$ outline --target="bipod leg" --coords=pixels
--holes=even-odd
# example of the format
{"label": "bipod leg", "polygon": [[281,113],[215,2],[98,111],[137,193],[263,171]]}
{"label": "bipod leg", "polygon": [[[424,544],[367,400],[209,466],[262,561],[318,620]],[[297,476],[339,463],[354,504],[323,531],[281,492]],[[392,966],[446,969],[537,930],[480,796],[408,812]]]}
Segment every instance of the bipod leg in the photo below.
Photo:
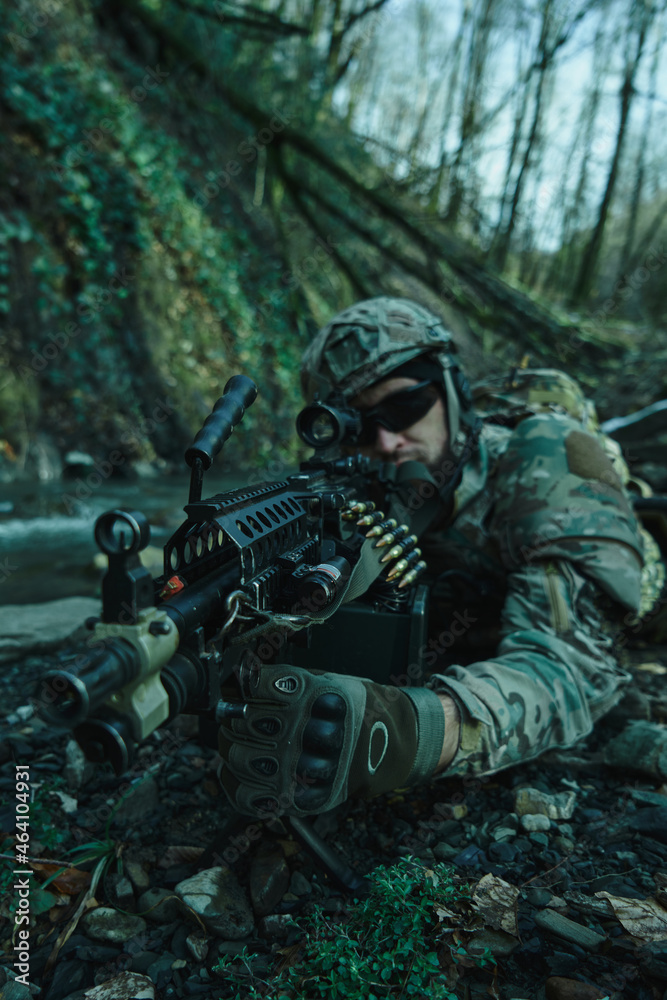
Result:
{"label": "bipod leg", "polygon": [[317,862],[338,888],[348,892],[364,893],[368,891],[369,885],[368,879],[355,873],[347,864],[314,830],[312,824],[300,817],[282,816],[282,821],[293,833],[295,837]]}

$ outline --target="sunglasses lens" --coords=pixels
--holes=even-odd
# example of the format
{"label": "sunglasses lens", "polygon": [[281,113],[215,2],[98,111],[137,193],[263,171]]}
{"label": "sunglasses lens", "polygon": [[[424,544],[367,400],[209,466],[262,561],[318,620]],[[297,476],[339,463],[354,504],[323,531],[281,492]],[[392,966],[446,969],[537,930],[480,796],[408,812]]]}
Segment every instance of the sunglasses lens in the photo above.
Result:
{"label": "sunglasses lens", "polygon": [[362,445],[370,445],[374,443],[377,435],[377,426],[382,426],[393,432],[402,432],[423,418],[431,409],[438,397],[438,390],[436,385],[430,382],[422,382],[386,397],[378,405],[360,413],[362,421],[362,429],[357,442]]}

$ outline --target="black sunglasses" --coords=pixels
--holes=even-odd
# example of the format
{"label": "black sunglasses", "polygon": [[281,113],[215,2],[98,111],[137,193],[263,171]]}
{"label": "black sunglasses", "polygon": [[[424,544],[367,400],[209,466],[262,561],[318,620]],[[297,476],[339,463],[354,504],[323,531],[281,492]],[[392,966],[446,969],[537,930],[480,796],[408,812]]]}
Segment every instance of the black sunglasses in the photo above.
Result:
{"label": "black sunglasses", "polygon": [[394,432],[404,431],[423,418],[431,409],[439,397],[439,391],[437,385],[430,381],[426,380],[387,396],[373,407],[358,411],[361,421],[361,430],[356,438],[359,445],[371,445],[375,443],[378,425]]}

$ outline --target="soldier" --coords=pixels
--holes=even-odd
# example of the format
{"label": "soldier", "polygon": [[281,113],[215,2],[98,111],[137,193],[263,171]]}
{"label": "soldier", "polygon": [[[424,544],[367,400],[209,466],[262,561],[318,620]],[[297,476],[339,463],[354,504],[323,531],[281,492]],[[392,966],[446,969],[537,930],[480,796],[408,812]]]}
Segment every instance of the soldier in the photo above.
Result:
{"label": "soldier", "polygon": [[275,665],[249,672],[243,680],[248,701],[246,719],[227,722],[221,731],[222,783],[231,801],[241,812],[304,815],[326,811],[353,795],[369,797],[441,774],[487,774],[536,757],[548,749],[570,747],[590,732],[595,721],[617,703],[629,678],[615,658],[613,645],[623,616],[641,609],[645,540],[632,511],[625,488],[599,438],[557,405],[518,420],[482,421],[473,406],[469,386],[457,363],[452,338],[437,316],[410,300],[382,297],[358,303],[337,316],[319,333],[303,357],[304,390],[324,398],[335,391],[362,415],[360,450],[369,457],[402,465],[416,460],[427,467],[441,500],[439,517],[420,541],[430,573],[430,618],[436,628],[424,660],[435,671],[425,685],[398,688],[351,677]]}

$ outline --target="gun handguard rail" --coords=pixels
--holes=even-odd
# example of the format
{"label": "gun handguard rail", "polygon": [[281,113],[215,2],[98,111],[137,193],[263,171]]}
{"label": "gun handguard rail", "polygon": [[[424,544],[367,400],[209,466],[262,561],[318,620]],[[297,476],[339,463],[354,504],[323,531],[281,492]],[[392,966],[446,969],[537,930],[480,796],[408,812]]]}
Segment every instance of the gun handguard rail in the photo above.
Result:
{"label": "gun handguard rail", "polygon": [[[45,675],[36,694],[42,713],[51,724],[74,729],[75,736],[92,759],[110,759],[119,774],[128,765],[132,743],[139,743],[176,714],[186,710],[214,720],[222,689],[244,653],[259,651],[258,662],[268,662],[305,625],[322,621],[338,610],[348,590],[356,596],[366,590],[381,571],[381,549],[370,552],[371,543],[357,527],[358,511],[374,511],[374,504],[366,502],[371,484],[378,473],[363,456],[341,457],[338,452],[321,450],[285,481],[265,483],[201,499],[202,470],[208,466],[256,396],[256,385],[243,375],[228,381],[224,392],[185,456],[193,471],[185,520],[164,546],[164,573],[153,581],[137,555],[149,540],[148,522],[139,511],[115,510],[102,515],[95,530],[99,546],[109,556],[109,569],[103,581],[103,620],[94,624],[93,647],[81,652],[70,666]],[[376,604],[367,606],[390,614],[407,608],[409,592],[386,579],[375,584]],[[423,565],[415,551],[402,561],[409,583]],[[395,548],[414,546],[416,536],[406,537],[407,528],[401,527]],[[418,630],[411,625],[412,645]],[[423,602],[417,618],[423,621]],[[376,627],[386,631],[385,620]]]}

